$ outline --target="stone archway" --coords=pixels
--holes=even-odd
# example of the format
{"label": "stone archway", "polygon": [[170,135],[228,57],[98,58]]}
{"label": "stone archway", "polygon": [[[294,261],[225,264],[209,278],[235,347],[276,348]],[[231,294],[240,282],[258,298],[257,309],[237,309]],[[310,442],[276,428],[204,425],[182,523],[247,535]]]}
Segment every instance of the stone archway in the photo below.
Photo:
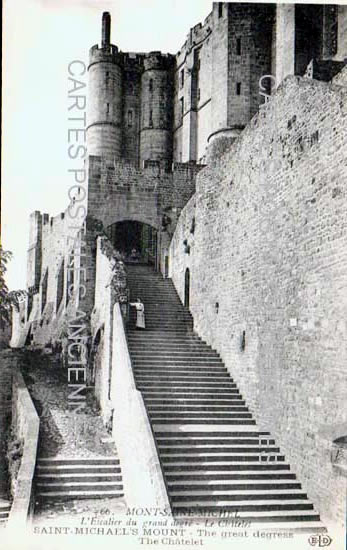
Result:
{"label": "stone archway", "polygon": [[115,249],[123,255],[125,261],[129,263],[143,263],[156,265],[157,259],[157,229],[150,225],[136,220],[122,220],[107,227],[106,232]]}

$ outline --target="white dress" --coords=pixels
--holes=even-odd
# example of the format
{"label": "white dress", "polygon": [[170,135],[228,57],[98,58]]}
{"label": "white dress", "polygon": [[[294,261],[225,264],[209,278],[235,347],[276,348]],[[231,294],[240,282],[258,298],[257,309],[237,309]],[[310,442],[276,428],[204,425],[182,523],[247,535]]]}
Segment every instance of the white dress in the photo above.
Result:
{"label": "white dress", "polygon": [[136,327],[139,328],[145,328],[145,324],[144,305],[140,302],[136,302],[134,303],[130,303],[130,306],[134,306],[136,309]]}

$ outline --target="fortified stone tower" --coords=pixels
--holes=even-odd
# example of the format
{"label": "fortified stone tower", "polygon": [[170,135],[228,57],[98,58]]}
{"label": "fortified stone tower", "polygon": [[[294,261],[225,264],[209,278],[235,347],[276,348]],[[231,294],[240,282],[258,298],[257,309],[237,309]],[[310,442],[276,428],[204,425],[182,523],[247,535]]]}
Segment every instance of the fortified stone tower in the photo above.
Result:
{"label": "fortified stone tower", "polygon": [[[264,101],[261,92],[259,81],[265,75],[271,75],[271,47],[274,6],[262,4],[255,5],[247,3],[214,3],[213,7],[212,64],[212,116],[211,133],[208,139],[210,154],[214,155],[214,146],[211,145],[219,139],[227,138],[231,141],[239,135],[245,126],[258,110],[260,104]],[[268,78],[263,80],[266,87],[272,83]]]}
{"label": "fortified stone tower", "polygon": [[90,51],[89,76],[89,95],[87,136],[88,154],[104,156],[106,158],[120,160],[122,155],[122,127],[123,123],[122,100],[122,59],[117,47],[110,44],[110,32],[111,18],[109,12],[104,12],[102,19],[102,35],[101,48],[97,45],[92,47]]}
{"label": "fortified stone tower", "polygon": [[172,160],[172,130],[173,108],[173,71],[175,58],[170,55],[164,55],[159,52],[150,52],[144,60],[144,70],[141,80],[141,113],[140,160]]}

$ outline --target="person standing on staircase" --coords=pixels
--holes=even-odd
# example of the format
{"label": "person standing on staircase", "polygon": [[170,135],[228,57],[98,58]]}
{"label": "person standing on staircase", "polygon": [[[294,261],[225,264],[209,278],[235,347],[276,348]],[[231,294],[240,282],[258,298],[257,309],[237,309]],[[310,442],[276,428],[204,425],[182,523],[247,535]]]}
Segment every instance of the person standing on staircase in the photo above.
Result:
{"label": "person standing on staircase", "polygon": [[145,327],[145,319],[144,308],[144,304],[142,303],[140,298],[137,298],[137,302],[130,303],[129,305],[135,307],[136,309],[136,328],[141,330],[146,328]]}

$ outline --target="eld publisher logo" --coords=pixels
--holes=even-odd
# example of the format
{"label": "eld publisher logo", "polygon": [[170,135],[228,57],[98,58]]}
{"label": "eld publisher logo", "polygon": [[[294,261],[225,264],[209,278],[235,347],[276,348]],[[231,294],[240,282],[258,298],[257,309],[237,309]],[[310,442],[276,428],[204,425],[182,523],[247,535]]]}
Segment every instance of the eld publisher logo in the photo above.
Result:
{"label": "eld publisher logo", "polygon": [[313,535],[309,537],[308,541],[311,546],[325,547],[330,545],[332,541],[331,537],[327,535]]}

